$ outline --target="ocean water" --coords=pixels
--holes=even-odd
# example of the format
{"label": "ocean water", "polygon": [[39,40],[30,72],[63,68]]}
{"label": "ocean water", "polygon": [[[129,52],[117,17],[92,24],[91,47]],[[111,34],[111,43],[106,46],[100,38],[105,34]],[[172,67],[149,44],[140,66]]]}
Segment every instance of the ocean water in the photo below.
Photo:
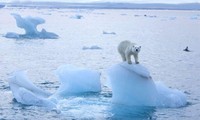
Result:
{"label": "ocean water", "polygon": [[[177,120],[198,119],[200,116],[200,95],[199,90],[200,82],[200,61],[200,52],[199,48],[200,42],[200,11],[153,10],[125,10],[121,9],[117,10],[107,9],[70,9],[14,8],[2,8],[0,11],[0,87],[0,119],[159,119]],[[116,48],[121,40],[130,40],[142,46],[141,52],[139,58],[140,63],[148,68],[154,81],[160,81],[170,88],[175,88],[186,93],[188,103],[185,107],[175,108],[136,107],[111,103],[112,91],[106,86],[107,80],[106,70],[114,64],[122,62]],[[55,69],[64,64],[71,64],[96,70],[101,72],[101,77],[102,91],[98,93],[88,93],[66,97],[61,100],[59,104],[61,112],[60,114],[52,110],[45,108],[34,106],[28,106],[18,103],[14,100],[8,84],[8,77],[13,71],[20,70],[27,70],[30,80],[37,86],[49,92],[54,93],[60,85],[59,81],[55,74]],[[34,16],[44,18],[46,23],[38,26],[38,31],[44,28],[48,31],[59,35],[59,39],[10,39],[3,37],[7,32],[24,33],[24,30],[17,27],[15,20],[11,14],[12,13],[20,14],[22,16]],[[184,52],[183,50],[187,45],[192,52]]]}

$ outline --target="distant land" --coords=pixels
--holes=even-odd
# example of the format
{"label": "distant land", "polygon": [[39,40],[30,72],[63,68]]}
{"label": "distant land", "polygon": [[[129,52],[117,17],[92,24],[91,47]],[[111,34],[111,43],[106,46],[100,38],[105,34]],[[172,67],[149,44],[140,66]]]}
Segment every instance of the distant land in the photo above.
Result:
{"label": "distant land", "polygon": [[171,4],[149,3],[147,4],[141,3],[142,4],[134,3],[109,3],[111,2],[99,3],[96,2],[92,3],[75,3],[57,2],[23,2],[17,3],[17,2],[15,3],[3,3],[8,7],[26,7],[43,8],[72,8],[89,9],[147,9],[170,10],[200,10],[200,3],[195,3]]}

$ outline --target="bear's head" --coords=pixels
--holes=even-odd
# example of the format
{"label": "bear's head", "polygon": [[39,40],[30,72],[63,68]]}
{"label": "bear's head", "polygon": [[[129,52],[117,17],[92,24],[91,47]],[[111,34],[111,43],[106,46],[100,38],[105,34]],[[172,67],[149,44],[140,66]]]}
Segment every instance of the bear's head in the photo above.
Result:
{"label": "bear's head", "polygon": [[139,53],[141,49],[141,46],[138,47],[134,46],[132,48],[132,52],[135,53]]}

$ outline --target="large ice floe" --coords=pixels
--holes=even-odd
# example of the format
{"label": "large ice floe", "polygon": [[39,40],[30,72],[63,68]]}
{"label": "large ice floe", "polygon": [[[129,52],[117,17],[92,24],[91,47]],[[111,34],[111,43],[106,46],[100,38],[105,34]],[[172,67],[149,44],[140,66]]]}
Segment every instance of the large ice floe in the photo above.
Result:
{"label": "large ice floe", "polygon": [[22,104],[29,105],[33,105],[46,107],[51,108],[57,108],[56,102],[57,103],[58,102],[56,97],[60,96],[63,97],[71,95],[76,95],[87,92],[100,92],[101,90],[100,77],[100,73],[96,72],[96,71],[83,68],[76,67],[72,65],[63,65],[56,70],[56,73],[58,77],[61,84],[57,91],[53,94],[46,92],[43,90],[35,86],[28,78],[25,71],[19,71],[12,73],[9,78],[9,82],[10,88],[16,101]]}
{"label": "large ice floe", "polygon": [[54,33],[50,32],[48,32],[44,29],[43,29],[40,31],[37,30],[37,26],[40,24],[46,23],[45,22],[45,20],[41,18],[37,17],[32,17],[30,16],[26,17],[22,17],[18,14],[16,14],[12,13],[11,15],[15,18],[17,26],[20,28],[24,29],[25,30],[25,34],[20,34],[12,32],[8,32],[5,36],[6,38],[21,39],[57,39],[58,37],[58,35]]}
{"label": "large ice floe", "polygon": [[[112,102],[115,104],[133,106],[141,106],[164,107],[170,107],[175,108],[185,106],[187,103],[185,94],[178,90],[169,88],[160,82],[154,82],[149,72],[145,67],[140,64],[127,64],[126,62],[122,62],[111,67],[107,71],[111,85],[112,93]],[[21,71],[15,72],[10,76],[9,80],[9,84],[14,97],[18,102],[27,105],[32,105],[48,107],[52,108],[56,108],[59,102],[60,98],[64,98],[72,95],[73,96],[79,95],[88,92],[101,92],[100,73],[96,71],[84,68],[77,67],[72,65],[63,65],[56,70],[56,74],[61,84],[57,91],[53,95],[35,86],[28,78],[25,71]]]}
{"label": "large ice floe", "polygon": [[113,94],[112,99],[113,102],[116,103],[128,105],[141,106],[145,106],[166,107],[172,107],[172,108],[185,106],[187,104],[186,97],[184,93],[176,89],[172,89],[167,87],[163,84],[160,82],[154,82],[150,75],[149,71],[143,66],[140,64],[132,64],[130,65],[125,62],[112,66],[108,71],[107,70],[111,85],[112,93]]}

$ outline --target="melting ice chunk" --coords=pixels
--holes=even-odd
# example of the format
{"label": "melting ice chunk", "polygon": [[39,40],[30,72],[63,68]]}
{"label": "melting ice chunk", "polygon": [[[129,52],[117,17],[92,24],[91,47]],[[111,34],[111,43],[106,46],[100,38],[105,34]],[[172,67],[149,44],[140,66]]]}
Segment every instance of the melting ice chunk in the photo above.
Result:
{"label": "melting ice chunk", "polygon": [[72,65],[62,65],[64,66],[60,66],[56,71],[57,76],[58,76],[61,83],[61,84],[57,92],[57,94],[66,95],[73,94],[77,94],[87,92],[100,92],[101,90],[100,77],[100,73],[96,72],[96,71],[83,68],[76,67]]}
{"label": "melting ice chunk", "polygon": [[51,94],[35,86],[28,78],[25,71],[17,71],[19,72],[15,72],[10,76],[9,81],[9,85],[15,99],[19,102],[26,105],[32,105],[43,106],[51,108],[56,108],[56,105],[47,98],[51,95]]}

